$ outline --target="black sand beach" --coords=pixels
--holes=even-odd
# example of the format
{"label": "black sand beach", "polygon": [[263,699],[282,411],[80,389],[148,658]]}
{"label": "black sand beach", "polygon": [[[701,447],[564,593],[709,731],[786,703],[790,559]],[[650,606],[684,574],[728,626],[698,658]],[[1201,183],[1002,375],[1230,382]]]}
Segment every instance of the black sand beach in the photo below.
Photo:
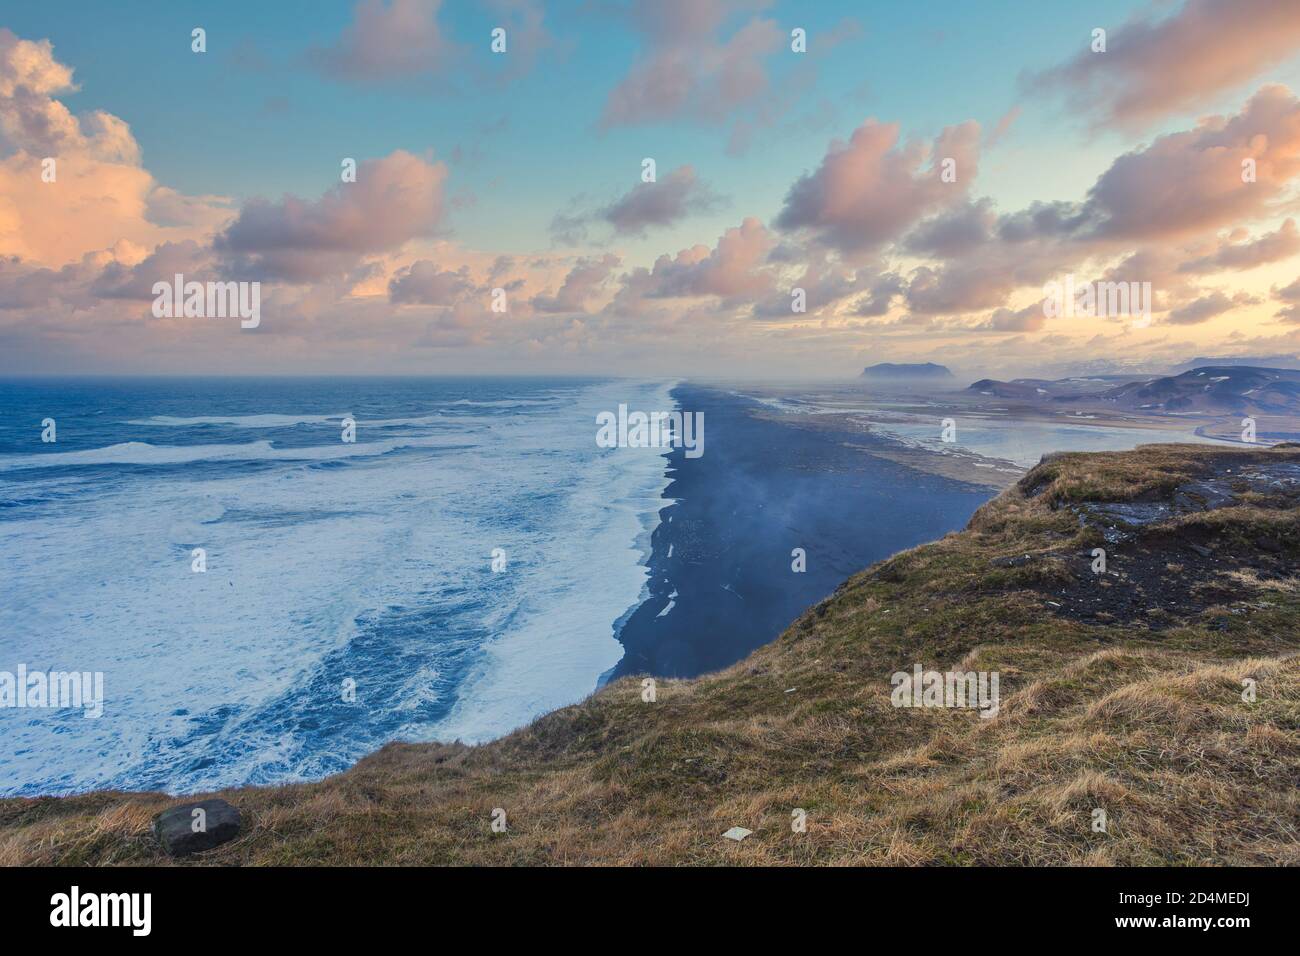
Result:
{"label": "black sand beach", "polygon": [[[648,598],[626,619],[619,635],[626,653],[609,677],[639,674],[685,677],[724,668],[775,637],[804,610],[832,592],[843,580],[877,560],[963,527],[976,508],[994,494],[990,489],[920,472],[869,453],[872,442],[888,447],[887,440],[832,429],[796,427],[753,415],[762,405],[719,389],[687,384],[672,391],[683,412],[704,411],[705,453],[689,460],[679,448],[672,453],[665,499],[678,499],[660,511],[661,522],[653,534]],[[806,551],[806,572],[792,571],[792,549]]]}

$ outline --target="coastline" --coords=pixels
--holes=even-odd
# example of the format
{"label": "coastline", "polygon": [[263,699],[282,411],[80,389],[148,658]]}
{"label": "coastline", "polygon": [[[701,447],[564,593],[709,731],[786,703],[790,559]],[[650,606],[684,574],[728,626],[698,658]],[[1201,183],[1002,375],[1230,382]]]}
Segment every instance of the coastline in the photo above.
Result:
{"label": "coastline", "polygon": [[[988,486],[918,470],[890,457],[900,454],[891,441],[831,422],[813,428],[776,419],[760,402],[706,385],[682,382],[671,391],[682,411],[703,411],[707,437],[705,455],[688,460],[680,448],[668,455],[668,480],[647,563],[647,596],[615,626],[626,653],[614,668],[602,675],[598,685],[631,674],[687,678],[727,667],[778,636],[794,620],[854,574],[878,560],[959,529],[995,491]],[[804,550],[807,570],[794,572],[792,550]]]}
{"label": "coastline", "polygon": [[[662,685],[659,706],[647,706],[633,677],[483,745],[393,743],[335,776],[310,784],[238,787],[213,793],[244,815],[246,833],[183,863],[198,865],[411,865],[807,865],[1278,865],[1294,859],[1291,783],[1297,755],[1288,735],[1300,689],[1295,590],[1278,584],[1295,578],[1295,477],[1300,447],[1210,452],[1185,444],[1055,458],[993,500],[965,529],[859,572],[753,654],[718,673]],[[166,793],[100,792],[65,797],[0,799],[4,864],[163,865],[175,862],[151,834],[152,819],[177,805]],[[1001,673],[1004,710],[992,721],[966,706],[931,713],[892,704],[888,675],[919,662]],[[1092,574],[1082,555],[1106,528],[1103,506],[1136,502],[1174,514],[1129,541],[1115,568],[1116,579],[1145,606],[1157,594],[1165,610],[1118,618],[1094,613]],[[1125,814],[1124,840],[1088,833],[1092,804],[1119,794]],[[1207,471],[1236,490],[1204,512],[1181,489],[1203,486]],[[1239,706],[1236,677],[1249,674],[1268,690],[1252,708]],[[1206,592],[1203,584],[1234,570],[1239,590]],[[1029,566],[993,565],[989,555],[1036,555]],[[807,831],[791,831],[791,806],[807,809]],[[736,825],[749,832],[743,844],[724,837]],[[507,811],[509,831],[489,826]],[[1252,535],[1269,535],[1273,547],[1258,547]],[[1246,465],[1253,485],[1235,486]],[[1008,773],[1020,789],[1008,800]],[[1190,572],[1168,575],[1171,560]],[[1224,738],[1248,743],[1225,751]]]}

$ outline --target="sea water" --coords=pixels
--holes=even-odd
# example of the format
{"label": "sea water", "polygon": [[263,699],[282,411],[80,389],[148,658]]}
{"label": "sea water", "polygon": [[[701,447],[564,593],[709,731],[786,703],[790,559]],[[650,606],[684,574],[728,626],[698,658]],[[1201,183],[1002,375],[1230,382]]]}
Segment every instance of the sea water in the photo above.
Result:
{"label": "sea water", "polygon": [[[671,411],[670,383],[585,379],[96,379],[0,381],[0,668],[104,673],[104,713],[0,708],[0,795],[58,794],[105,787],[180,792],[321,778],[396,739],[486,741],[588,694],[622,654],[613,626],[644,594],[646,549],[666,482],[662,451],[598,448],[595,416],[622,403]],[[55,419],[55,443],[40,441],[46,418]],[[355,442],[343,441],[343,419],[355,420]],[[195,549],[203,549],[206,571],[196,572]]]}

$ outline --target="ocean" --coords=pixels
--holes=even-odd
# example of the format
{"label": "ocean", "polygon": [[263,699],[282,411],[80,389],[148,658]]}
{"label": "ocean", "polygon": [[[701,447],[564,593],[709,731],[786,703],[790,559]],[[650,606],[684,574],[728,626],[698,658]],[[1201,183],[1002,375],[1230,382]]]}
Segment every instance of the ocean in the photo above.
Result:
{"label": "ocean", "polygon": [[[90,720],[79,710],[0,709],[0,795],[62,794],[100,788],[184,792],[315,779],[346,768],[392,739],[486,741],[589,694],[623,656],[614,628],[646,594],[648,548],[668,479],[661,449],[601,449],[595,444],[596,415],[624,404],[645,410],[674,409],[669,383],[560,379],[160,379],[5,380],[0,390],[0,670],[103,672],[104,715]],[[42,443],[43,420],[53,418],[56,442]],[[355,442],[343,441],[343,418],[355,420]],[[203,549],[207,570],[195,571],[195,549]]]}

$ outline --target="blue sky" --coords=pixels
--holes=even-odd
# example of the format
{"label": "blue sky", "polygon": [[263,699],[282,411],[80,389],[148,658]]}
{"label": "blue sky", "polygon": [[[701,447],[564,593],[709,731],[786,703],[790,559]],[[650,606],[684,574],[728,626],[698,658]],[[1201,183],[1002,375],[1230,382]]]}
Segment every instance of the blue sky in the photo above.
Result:
{"label": "blue sky", "polygon": [[[813,54],[821,34],[854,17],[863,32],[816,61],[817,82],[794,109],[745,152],[730,156],[725,131],[696,124],[659,124],[638,128],[598,129],[604,99],[642,46],[620,17],[596,2],[547,3],[549,29],[566,49],[548,53],[527,80],[502,86],[416,81],[357,86],[335,81],[307,65],[307,51],[335,39],[351,19],[351,4],[296,0],[271,3],[79,2],[8,4],[0,20],[21,36],[50,38],[61,60],[75,66],[80,91],[65,98],[73,110],[104,108],[129,122],[149,168],[160,180],[188,193],[234,196],[315,195],[336,181],[336,156],[378,157],[398,148],[447,158],[455,146],[479,151],[455,167],[454,191],[473,202],[472,213],[452,214],[451,227],[469,244],[484,244],[505,233],[545,248],[551,215],[578,193],[607,199],[637,180],[642,156],[654,156],[664,170],[687,162],[745,200],[746,211],[774,212],[794,176],[817,165],[830,137],[845,136],[866,116],[901,123],[904,133],[931,137],[946,125],[972,117],[990,129],[1021,99],[1020,72],[1065,60],[1097,23],[1119,21],[1134,4],[1110,0],[1083,5],[1034,2],[934,3],[855,2],[777,3],[764,12],[786,26],[808,29]],[[1005,142],[1007,156],[984,172],[986,188],[1010,208],[1043,197],[1079,197],[1115,151],[1094,141],[1049,103],[1023,111]],[[494,16],[471,2],[450,2],[441,13],[452,35],[466,44],[479,43],[478,67],[490,71],[498,65],[486,47]],[[712,239],[735,220],[736,204],[655,239],[652,250]],[[195,25],[208,30],[208,56],[192,55],[188,35]],[[773,67],[777,89],[802,64],[793,54]]]}

